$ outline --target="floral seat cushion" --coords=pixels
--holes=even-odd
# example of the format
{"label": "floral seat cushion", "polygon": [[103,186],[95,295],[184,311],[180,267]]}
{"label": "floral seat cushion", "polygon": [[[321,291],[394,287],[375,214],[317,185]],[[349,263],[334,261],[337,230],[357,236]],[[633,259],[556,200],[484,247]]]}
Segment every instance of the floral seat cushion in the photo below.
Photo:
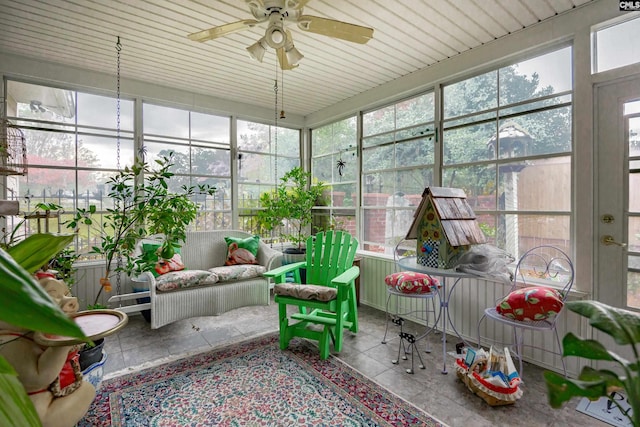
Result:
{"label": "floral seat cushion", "polygon": [[501,300],[496,307],[496,311],[506,317],[520,321],[533,321],[544,320],[559,313],[564,305],[562,295],[558,290],[543,286],[532,286],[513,291]]}
{"label": "floral seat cushion", "polygon": [[434,290],[441,287],[438,280],[426,274],[422,273],[408,271],[396,272],[385,277],[385,282],[387,286],[394,289],[399,292],[410,294],[419,294],[430,293]]}
{"label": "floral seat cushion", "polygon": [[261,276],[266,271],[266,267],[260,265],[250,264],[240,264],[242,265],[221,266],[208,269],[208,271],[217,275],[220,282],[223,282],[233,280],[248,279]]}
{"label": "floral seat cushion", "polygon": [[182,270],[167,273],[160,276],[156,279],[156,289],[163,292],[199,286],[213,285],[219,281],[218,275],[209,271],[197,270]]}
{"label": "floral seat cushion", "polygon": [[315,300],[325,302],[336,299],[337,295],[337,289],[325,286],[296,284],[292,283],[282,283],[274,285],[274,295],[288,296],[300,299],[309,300]]}

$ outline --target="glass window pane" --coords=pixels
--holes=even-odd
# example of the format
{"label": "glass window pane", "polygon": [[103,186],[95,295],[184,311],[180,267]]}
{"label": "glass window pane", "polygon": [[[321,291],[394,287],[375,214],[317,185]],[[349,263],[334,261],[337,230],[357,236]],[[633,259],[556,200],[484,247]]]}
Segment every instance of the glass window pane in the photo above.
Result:
{"label": "glass window pane", "polygon": [[448,167],[443,169],[443,186],[447,187],[462,188],[468,198],[476,198],[480,196],[491,196],[495,195],[496,177],[496,164],[489,164],[487,165],[480,165],[461,167]]}
{"label": "glass window pane", "polygon": [[76,119],[76,97],[74,91],[13,81],[7,81],[7,115],[61,123],[75,123]]}
{"label": "glass window pane", "polygon": [[404,194],[404,197],[412,201],[410,205],[417,206],[422,198],[422,193],[426,187],[435,185],[434,172],[433,167],[423,167],[419,168],[415,168],[402,170],[397,171],[396,185],[395,192],[397,193]]}
{"label": "glass window pane", "polygon": [[[629,173],[629,189],[632,189],[636,191],[629,191],[629,212],[640,213],[640,191],[635,190],[640,188],[640,172],[634,173]],[[640,164],[637,164],[638,168],[640,169]]]}
{"label": "glass window pane", "polygon": [[270,155],[247,153],[243,153],[241,158],[238,162],[238,172],[240,182],[252,182],[269,184],[273,187],[275,184],[274,157]]}
{"label": "glass window pane", "polygon": [[393,144],[384,146],[372,148],[363,151],[363,163],[362,165],[363,171],[367,171],[384,169],[388,169],[394,167],[395,155],[394,157],[395,152]]}
{"label": "glass window pane", "polygon": [[434,120],[434,93],[428,93],[421,96],[415,97],[405,101],[396,104],[396,128],[402,128],[421,123],[429,122]]}
{"label": "glass window pane", "polygon": [[330,206],[339,207],[354,207],[357,195],[355,183],[350,183],[346,184],[333,184],[329,190],[330,199],[331,203]]}
{"label": "glass window pane", "polygon": [[640,49],[636,41],[640,39],[640,18],[636,18],[595,31],[596,38],[594,49],[595,49],[594,56],[596,60],[595,68],[594,72],[601,72],[640,62]]}
{"label": "glass window pane", "polygon": [[628,223],[628,251],[636,252],[640,252],[640,217],[636,216],[630,216]]}
{"label": "glass window pane", "polygon": [[[629,156],[632,157],[636,156],[640,156],[640,117],[633,117],[628,119],[629,129],[629,133],[628,137],[629,141]],[[637,104],[640,106],[640,103]]]}
{"label": "glass window pane", "polygon": [[239,120],[237,122],[237,141],[239,150],[248,151],[256,151],[269,153],[273,153],[275,148],[271,146],[270,139],[270,126],[258,123]]}
{"label": "glass window pane", "polygon": [[[76,179],[75,170],[71,169],[57,169],[41,167],[36,167],[29,165],[28,175],[22,176],[14,176],[8,182],[9,193],[13,195],[13,199],[20,200],[20,208],[28,211],[32,211],[37,203],[55,203],[72,210],[75,202],[76,186]],[[11,185],[13,181],[16,185]]]}
{"label": "glass window pane", "polygon": [[193,147],[192,150],[190,171],[191,175],[206,175],[229,176],[231,175],[230,163],[230,150],[226,149],[217,149],[209,148]]}
{"label": "glass window pane", "polygon": [[497,107],[497,71],[492,71],[487,73],[444,87],[444,119],[461,116]]}
{"label": "glass window pane", "polygon": [[312,159],[312,174],[314,178],[320,181],[325,182],[333,182],[333,156],[324,156],[322,157],[317,157]]}
{"label": "glass window pane", "polygon": [[539,215],[498,215],[497,222],[497,245],[516,257],[517,258],[526,251],[540,245],[546,244],[555,246],[565,251],[570,252],[570,215],[557,215],[541,214]]}
{"label": "glass window pane", "polygon": [[[498,149],[500,158],[508,158],[559,153],[567,153],[571,151],[571,107],[561,107],[561,108],[524,115],[500,122],[500,130],[498,134]],[[496,143],[495,132],[488,143],[494,148]]]}
{"label": "glass window pane", "polygon": [[502,164],[498,166],[499,174],[498,192],[499,196],[499,209],[514,211],[520,210],[529,211],[564,211],[569,212],[571,208],[571,170],[570,157],[562,157],[560,158],[529,160],[517,163]]}
{"label": "glass window pane", "polygon": [[627,276],[627,304],[629,307],[636,308],[640,309],[640,257],[634,256],[629,256],[628,259],[629,264],[629,268],[633,268],[636,269],[632,271],[628,271]]}
{"label": "glass window pane", "polygon": [[435,154],[434,139],[430,137],[403,142],[396,145],[396,164],[400,166],[416,166],[429,164],[434,161]]}
{"label": "glass window pane", "polygon": [[189,154],[189,147],[172,144],[158,143],[146,143],[146,150],[147,148],[146,160],[150,167],[154,168],[155,164],[155,160],[159,160],[164,157],[169,156],[170,152],[174,152],[174,164],[169,170],[174,173],[183,173],[181,174],[189,173],[190,169]]}
{"label": "glass window pane", "polygon": [[[80,155],[78,162],[78,166],[83,167],[89,166],[99,168],[118,169],[118,144],[116,138],[95,136],[91,135],[83,135],[79,137],[78,148]],[[120,167],[132,166],[134,161],[134,153],[133,140],[120,138],[119,157]]]}
{"label": "glass window pane", "polygon": [[572,50],[570,46],[562,49],[505,67],[499,70],[500,104],[502,106],[529,100],[539,97],[570,90],[572,89],[571,58]]}
{"label": "glass window pane", "polygon": [[372,146],[384,144],[389,142],[393,142],[395,137],[395,133],[393,132],[383,134],[369,137],[363,139],[363,148],[372,147]]}
{"label": "glass window pane", "polygon": [[[81,125],[106,128],[117,129],[117,123],[118,119],[117,112],[117,98],[89,94],[80,92],[77,94],[78,114],[78,124]],[[133,131],[134,127],[134,113],[133,115],[134,101],[121,99],[120,102],[120,130]]]}
{"label": "glass window pane", "polygon": [[488,123],[479,125],[470,126],[444,131],[443,142],[444,150],[443,165],[474,162],[495,159],[495,147],[491,144],[492,138],[495,138],[495,123]]}
{"label": "glass window pane", "polygon": [[[70,133],[43,131],[28,129],[23,129],[26,143],[27,155],[27,160],[30,167],[33,165],[50,165],[57,164],[61,166],[75,167],[75,148],[76,142],[74,134]],[[86,159],[88,163],[92,157],[89,154]]]}
{"label": "glass window pane", "polygon": [[394,130],[396,126],[395,119],[395,107],[393,105],[370,112],[363,115],[363,136],[368,136]]}
{"label": "glass window pane", "polygon": [[191,112],[191,138],[202,141],[217,142],[229,144],[230,140],[230,118],[194,112]]}
{"label": "glass window pane", "polygon": [[146,103],[143,105],[144,129],[144,133],[147,134],[161,135],[182,138],[189,138],[189,111],[180,109],[165,107]]}

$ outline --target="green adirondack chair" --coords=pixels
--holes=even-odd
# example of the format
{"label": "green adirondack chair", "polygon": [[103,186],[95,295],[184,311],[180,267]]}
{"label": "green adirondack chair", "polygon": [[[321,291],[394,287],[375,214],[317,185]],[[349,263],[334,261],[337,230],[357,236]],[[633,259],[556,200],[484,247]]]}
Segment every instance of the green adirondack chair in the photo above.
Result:
{"label": "green adirondack chair", "polygon": [[[358,329],[357,309],[355,287],[355,280],[359,275],[359,268],[352,265],[359,242],[349,234],[341,231],[328,231],[319,233],[309,238],[306,244],[306,261],[285,265],[265,273],[266,277],[274,278],[275,301],[279,306],[280,349],[285,350],[293,337],[302,337],[319,342],[321,360],[328,358],[330,351],[330,338],[333,343],[335,352],[341,352],[344,328],[356,333]],[[300,269],[306,269],[306,284],[300,284]],[[286,306],[297,306],[300,310],[289,315]],[[286,273],[293,273],[294,283],[286,283]]]}

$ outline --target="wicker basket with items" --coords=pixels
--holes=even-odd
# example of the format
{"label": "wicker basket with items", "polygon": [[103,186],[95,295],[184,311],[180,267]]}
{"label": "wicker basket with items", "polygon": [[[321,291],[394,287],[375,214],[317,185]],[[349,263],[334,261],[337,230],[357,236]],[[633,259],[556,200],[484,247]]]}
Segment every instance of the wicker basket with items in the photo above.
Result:
{"label": "wicker basket with items", "polygon": [[524,394],[519,386],[521,381],[507,347],[501,352],[491,347],[488,353],[482,349],[478,350],[468,349],[464,358],[456,359],[456,372],[458,377],[471,391],[479,396],[491,406],[497,406],[513,404]]}

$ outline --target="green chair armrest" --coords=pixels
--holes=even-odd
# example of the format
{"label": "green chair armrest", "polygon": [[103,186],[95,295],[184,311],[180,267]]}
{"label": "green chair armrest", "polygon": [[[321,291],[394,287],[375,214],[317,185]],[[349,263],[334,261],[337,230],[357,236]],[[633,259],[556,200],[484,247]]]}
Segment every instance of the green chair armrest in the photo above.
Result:
{"label": "green chair armrest", "polygon": [[302,261],[303,262],[298,262],[284,265],[280,267],[273,269],[263,273],[263,276],[270,278],[274,278],[299,269],[306,267],[306,262]]}
{"label": "green chair armrest", "polygon": [[353,266],[332,280],[332,284],[339,286],[344,286],[348,285],[352,282],[359,276],[360,270],[358,266]]}

